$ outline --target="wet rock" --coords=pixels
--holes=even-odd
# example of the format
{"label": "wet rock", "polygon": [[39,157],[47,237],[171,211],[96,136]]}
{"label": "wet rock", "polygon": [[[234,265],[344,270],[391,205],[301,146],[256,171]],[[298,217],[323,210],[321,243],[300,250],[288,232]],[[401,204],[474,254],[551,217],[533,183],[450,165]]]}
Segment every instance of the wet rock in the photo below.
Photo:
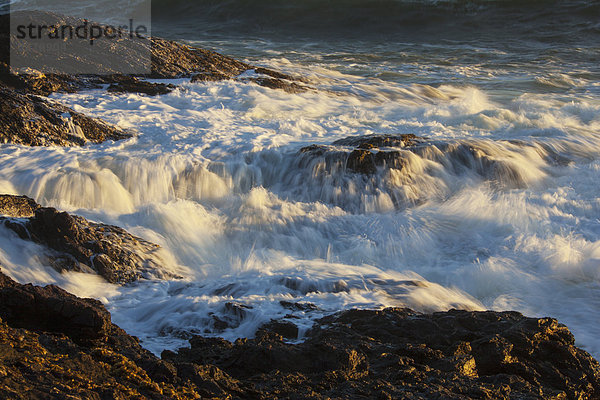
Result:
{"label": "wet rock", "polygon": [[[0,62],[4,66],[0,72],[0,81],[13,89],[45,96],[56,91],[71,92],[110,83],[113,92],[131,92],[151,94],[167,94],[172,88],[166,85],[142,83],[131,76],[126,76],[115,73],[113,65],[136,66],[150,54],[150,73],[143,71],[134,76],[158,79],[189,78],[193,81],[215,81],[233,79],[250,70],[259,75],[249,80],[264,86],[294,93],[306,90],[301,79],[262,67],[256,67],[209,50],[197,48],[180,43],[155,37],[140,41],[133,41],[126,36],[118,41],[98,41],[94,45],[97,50],[98,58],[81,60],[79,54],[61,54],[65,59],[69,59],[72,65],[83,63],[88,71],[92,65],[94,70],[102,72],[95,75],[72,75],[57,73],[38,74],[34,73],[15,75],[8,66],[8,54],[0,54]],[[27,13],[36,23],[51,26],[59,26],[63,25],[80,26],[84,20],[47,12]],[[20,42],[20,47],[13,50],[41,63],[42,55],[29,47],[27,42]],[[0,24],[10,24],[9,15],[1,15]],[[0,32],[0,40],[9,41],[8,32]]]}
{"label": "wet rock", "polygon": [[[60,212],[53,208],[47,208],[36,206],[33,217],[20,220],[8,218],[1,219],[9,229],[14,230],[23,240],[31,240],[46,246],[52,251],[48,254],[52,260],[52,264],[57,270],[82,271],[94,271],[112,283],[127,283],[143,278],[172,278],[177,277],[163,269],[163,261],[158,253],[160,247],[130,234],[121,228],[114,226],[91,222],[82,217]],[[15,197],[14,204],[23,201],[21,197]],[[10,196],[4,195],[5,202],[9,203]]]}
{"label": "wet rock", "polygon": [[81,146],[87,142],[100,143],[106,140],[118,140],[131,137],[131,135],[116,127],[107,124],[99,120],[76,112],[69,108],[33,95],[24,95],[0,85],[0,141],[4,143],[12,143],[33,146],[47,146],[51,145],[70,146]]}
{"label": "wet rock", "polygon": [[190,341],[191,348],[163,354],[165,359],[178,363],[184,362],[214,365],[241,382],[254,382],[265,398],[296,396],[310,398],[356,398],[360,397],[478,399],[594,398],[600,394],[600,365],[586,352],[575,347],[573,337],[567,328],[551,318],[528,318],[513,312],[481,312],[453,311],[424,315],[405,309],[386,309],[381,311],[351,310],[321,319],[308,334],[305,342],[293,345],[285,343],[281,333],[282,321],[274,321],[262,327],[254,339],[241,339],[232,344],[222,340],[196,337]]}
{"label": "wet rock", "polygon": [[126,79],[121,79],[119,82],[113,83],[109,86],[107,90],[114,93],[137,93],[146,94],[152,96],[167,94],[176,88],[175,85],[169,84],[147,82],[133,77],[126,77]]}
{"label": "wet rock", "polygon": [[0,195],[0,214],[9,217],[15,217],[19,218],[26,217],[30,217],[34,216],[35,212],[40,206],[32,199],[26,196]]}
{"label": "wet rock", "polygon": [[[42,287],[18,284],[0,272],[0,398],[13,399],[107,399],[141,398],[150,399],[200,399],[196,385],[184,382],[177,376],[178,370],[174,364],[159,359],[141,347],[137,339],[128,335],[110,321],[110,315],[101,303],[95,300],[78,298],[54,286]],[[228,389],[224,379],[217,380],[219,373],[212,367],[213,371],[199,370],[197,381],[204,376],[206,381],[214,381]]]}
{"label": "wet rock", "polygon": [[253,307],[247,305],[235,302],[227,302],[220,309],[219,315],[212,313],[210,315],[212,319],[212,325],[214,330],[218,332],[223,332],[224,330],[238,327],[249,315]]}
{"label": "wet rock", "polygon": [[[7,62],[3,62],[8,58],[5,56],[0,58],[0,82],[8,88],[15,90],[25,94],[33,94],[41,96],[48,96],[55,92],[73,93],[87,86],[92,87],[96,86],[91,82],[88,83],[88,78],[78,77],[62,74],[52,74],[34,73],[17,75],[12,72]],[[0,32],[0,40],[7,40],[2,37]],[[3,16],[0,16],[1,21]]]}
{"label": "wet rock", "polygon": [[[402,169],[405,165],[405,154],[400,149],[412,149],[421,144],[426,143],[425,139],[411,134],[403,134],[401,135],[376,135],[354,136],[334,141],[331,146],[321,145],[312,145],[301,148],[299,153],[309,155],[313,157],[330,157],[334,159],[343,159],[346,170],[352,172],[367,175],[371,175],[376,173],[379,167]],[[349,149],[339,149],[342,146]]]}
{"label": "wet rock", "polygon": [[271,322],[258,330],[255,339],[240,339],[233,343],[220,338],[192,337],[189,348],[182,348],[178,352],[164,351],[159,359],[142,348],[138,341],[110,322],[110,316],[101,303],[94,300],[80,299],[54,286],[42,288],[15,282],[0,272],[0,397],[21,399],[108,398],[191,399],[204,398],[249,398],[264,399],[297,398],[323,399],[330,398],[353,398],[536,399],[540,398],[593,399],[600,395],[600,365],[586,352],[575,347],[573,337],[567,328],[551,318],[528,318],[513,312],[482,312],[452,311],[423,315],[407,309],[353,310],[338,313],[318,320],[303,343],[291,345],[285,342],[281,330],[284,320]]}
{"label": "wet rock", "polygon": [[270,331],[282,336],[283,338],[288,339],[297,339],[299,334],[299,330],[297,326],[293,323],[289,321],[273,321],[263,326],[264,330]]}
{"label": "wet rock", "polygon": [[364,149],[375,149],[385,147],[400,147],[400,148],[412,146],[422,142],[424,139],[413,134],[404,134],[396,135],[385,134],[381,135],[375,135],[353,136],[335,141],[331,144],[337,145],[354,147]]}
{"label": "wet rock", "polygon": [[280,301],[280,305],[285,308],[294,311],[305,311],[303,312],[314,311],[319,310],[319,309],[315,304],[311,303],[302,302],[298,302]]}
{"label": "wet rock", "polygon": [[97,300],[89,299],[81,299],[55,286],[40,287],[31,285],[19,285],[0,272],[0,317],[12,326],[40,331],[45,331],[65,334],[76,342],[84,342],[98,339],[106,335],[110,327],[110,315]]}
{"label": "wet rock", "polygon": [[375,159],[372,152],[368,150],[362,149],[356,149],[351,152],[348,156],[346,166],[348,170],[359,173],[366,174],[372,174],[376,172],[377,168],[375,163]]}

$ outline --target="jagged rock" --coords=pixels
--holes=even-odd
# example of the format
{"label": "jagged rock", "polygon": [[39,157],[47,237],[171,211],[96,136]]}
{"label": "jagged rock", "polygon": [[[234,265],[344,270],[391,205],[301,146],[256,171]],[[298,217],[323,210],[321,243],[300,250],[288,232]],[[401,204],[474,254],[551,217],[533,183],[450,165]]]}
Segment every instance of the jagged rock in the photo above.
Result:
{"label": "jagged rock", "polygon": [[[92,65],[94,70],[103,72],[96,75],[71,75],[59,73],[13,75],[8,66],[8,54],[0,54],[0,81],[11,88],[46,96],[55,91],[73,92],[84,88],[97,87],[101,84],[112,84],[112,92],[134,92],[152,94],[165,94],[172,88],[165,85],[142,83],[130,80],[131,76],[125,77],[114,71],[113,63],[130,67],[137,65],[150,54],[151,67],[149,73],[141,72],[135,76],[159,79],[190,78],[194,81],[216,81],[235,78],[247,71],[254,71],[259,76],[247,79],[261,85],[294,93],[307,90],[301,79],[262,67],[256,67],[212,51],[193,47],[172,41],[154,37],[141,41],[132,41],[129,37],[125,36],[118,41],[99,41],[95,44],[97,59],[81,59],[79,54],[60,54],[65,59],[69,59],[74,66],[80,63],[86,63],[86,70]],[[84,20],[47,12],[30,12],[26,15],[39,24],[50,26],[80,26]],[[28,46],[27,42],[21,40],[19,48],[13,49],[33,60],[40,59],[43,55]],[[9,15],[0,15],[0,24],[10,24]],[[8,41],[8,32],[0,32],[0,41]]]}
{"label": "jagged rock", "polygon": [[302,398],[409,398],[481,399],[594,398],[600,395],[600,365],[586,352],[575,347],[573,336],[565,326],[550,318],[528,318],[514,312],[481,312],[453,311],[424,315],[405,309],[386,309],[381,311],[351,310],[320,319],[302,344],[286,344],[280,332],[281,322],[271,322],[258,331],[255,339],[241,339],[232,344],[223,340],[197,337],[190,340],[191,349],[180,349],[178,353],[164,352],[162,357],[177,363],[213,364],[241,382],[256,382],[265,398],[297,397]]}
{"label": "jagged rock", "polygon": [[19,285],[0,272],[0,317],[12,326],[26,329],[59,333],[65,334],[78,343],[101,338],[106,335],[110,327],[110,315],[97,300],[89,299],[81,299],[55,286],[40,287],[31,285]]}
{"label": "jagged rock", "polygon": [[[0,272],[0,399],[118,399],[133,398],[156,399],[199,399],[200,395],[194,384],[187,384],[177,377],[177,368],[171,363],[163,361],[141,347],[137,339],[128,335],[110,321],[110,315],[101,303],[95,300],[78,298],[54,286],[42,287],[18,284]],[[194,381],[201,383],[217,381],[218,373],[215,366],[211,372],[201,370]],[[227,383],[222,379],[218,381],[222,385]]]}
{"label": "jagged rock", "polygon": [[133,77],[125,76],[117,82],[111,84],[107,90],[114,93],[140,93],[154,96],[169,93],[177,87],[171,84],[155,83],[144,81]]}
{"label": "jagged rock", "polygon": [[98,143],[108,140],[118,140],[131,137],[131,135],[118,128],[109,125],[97,119],[88,117],[69,108],[43,99],[34,95],[24,95],[0,85],[0,141],[4,143],[12,143],[33,146],[43,146],[56,145],[65,146],[84,145],[87,141]]}
{"label": "jagged rock", "polygon": [[[304,147],[300,149],[300,154],[307,154],[314,157],[330,156],[335,159],[343,157],[346,170],[351,172],[369,175],[376,173],[378,167],[382,167],[402,169],[405,162],[404,155],[400,149],[415,149],[417,145],[425,143],[425,139],[412,134],[390,135],[376,135],[354,136],[334,141],[331,146],[321,145],[312,145]],[[340,149],[341,146],[352,150]]]}
{"label": "jagged rock", "polygon": [[40,206],[32,199],[26,196],[0,195],[0,214],[9,217],[26,218],[34,216],[35,212]]}
{"label": "jagged rock", "polygon": [[600,394],[600,365],[586,352],[575,347],[573,337],[567,328],[551,318],[528,318],[513,312],[481,312],[453,311],[424,315],[405,309],[391,308],[383,310],[350,310],[322,318],[308,334],[305,343],[289,345],[278,332],[282,321],[273,321],[259,329],[255,339],[240,339],[234,343],[218,338],[192,337],[189,348],[163,352],[161,360],[142,348],[138,341],[110,322],[110,315],[101,303],[91,299],[80,299],[54,286],[38,287],[16,283],[0,272],[0,397],[20,399],[108,398],[193,399],[201,398],[232,399],[327,398],[352,399],[358,398],[457,399],[534,399],[543,398],[594,399]]}
{"label": "jagged rock", "polygon": [[121,228],[114,226],[91,222],[82,217],[60,212],[53,208],[46,208],[32,205],[33,200],[21,197],[4,195],[2,202],[10,209],[10,198],[14,200],[15,207],[24,202],[34,209],[34,216],[23,220],[17,220],[9,218],[1,218],[5,225],[14,231],[24,240],[30,240],[44,245],[53,251],[50,254],[54,267],[59,270],[82,271],[94,271],[112,283],[128,283],[145,277],[172,278],[177,277],[162,268],[163,261],[157,252],[161,247],[130,234]]}

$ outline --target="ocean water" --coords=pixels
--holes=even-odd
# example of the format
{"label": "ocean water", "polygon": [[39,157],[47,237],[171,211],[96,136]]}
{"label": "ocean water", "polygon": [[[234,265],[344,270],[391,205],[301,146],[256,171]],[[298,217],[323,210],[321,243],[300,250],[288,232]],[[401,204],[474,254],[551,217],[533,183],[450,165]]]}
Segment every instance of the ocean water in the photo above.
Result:
{"label": "ocean water", "polygon": [[[153,33],[222,52],[255,64],[302,76],[319,90],[293,94],[235,81],[203,83],[176,82],[180,87],[168,95],[109,94],[101,90],[51,95],[54,100],[138,133],[134,139],[79,148],[31,148],[12,145],[0,146],[0,192],[30,195],[39,202],[117,226],[163,246],[168,268],[182,271],[184,280],[140,282],[124,286],[111,285],[90,274],[54,272],[38,254],[42,250],[0,227],[0,262],[7,273],[22,282],[56,283],[76,294],[102,299],[118,324],[154,352],[185,345],[190,334],[216,335],[231,339],[252,336],[259,325],[274,318],[289,318],[306,331],[317,317],[352,307],[403,306],[426,312],[459,308],[473,310],[516,310],[530,316],[552,316],[569,326],[581,347],[600,357],[600,120],[600,7],[596,1],[403,1],[399,0],[287,1],[153,1]],[[326,144],[353,135],[413,133],[433,144],[407,154],[403,170],[383,169],[368,177],[352,173],[320,159],[307,159],[298,149],[311,144]],[[315,305],[289,309],[296,302]]]}

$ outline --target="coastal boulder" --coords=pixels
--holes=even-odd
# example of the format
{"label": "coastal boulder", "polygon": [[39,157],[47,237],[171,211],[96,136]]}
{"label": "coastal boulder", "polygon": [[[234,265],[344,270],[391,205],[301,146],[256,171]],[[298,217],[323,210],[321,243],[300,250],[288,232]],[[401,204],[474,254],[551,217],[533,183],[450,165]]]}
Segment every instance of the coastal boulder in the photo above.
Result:
{"label": "coastal boulder", "polygon": [[106,140],[119,140],[131,137],[131,134],[97,119],[86,116],[69,108],[34,95],[19,93],[0,84],[0,142],[5,143],[11,143],[32,146],[48,146],[52,145],[65,146],[81,146],[87,142],[100,143]]}
{"label": "coastal boulder", "polygon": [[[160,247],[133,235],[118,227],[89,221],[82,217],[59,211],[53,208],[40,207],[33,200],[19,196],[0,196],[0,205],[9,212],[27,203],[26,211],[32,210],[34,215],[27,218],[0,218],[8,228],[14,231],[24,240],[30,240],[43,245],[49,249],[48,256],[53,267],[58,270],[94,272],[102,276],[109,282],[124,284],[144,278],[176,278],[177,276],[171,272],[164,270],[164,262],[160,255]],[[24,216],[29,214],[22,213],[17,216]]]}

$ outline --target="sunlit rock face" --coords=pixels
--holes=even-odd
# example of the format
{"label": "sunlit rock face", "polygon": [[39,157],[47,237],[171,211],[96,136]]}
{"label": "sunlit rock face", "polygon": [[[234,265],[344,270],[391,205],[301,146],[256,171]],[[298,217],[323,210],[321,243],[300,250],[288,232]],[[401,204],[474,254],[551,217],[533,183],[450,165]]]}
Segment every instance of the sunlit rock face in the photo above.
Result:
{"label": "sunlit rock face", "polygon": [[46,255],[51,265],[59,271],[77,271],[97,273],[111,283],[128,283],[144,278],[174,278],[178,276],[164,269],[159,246],[132,235],[123,229],[115,226],[91,222],[82,217],[59,211],[53,208],[45,208],[38,205],[33,200],[23,196],[1,195],[0,200],[0,213],[10,217],[0,217],[0,222],[18,234],[21,239],[28,240],[44,245],[48,250]]}

